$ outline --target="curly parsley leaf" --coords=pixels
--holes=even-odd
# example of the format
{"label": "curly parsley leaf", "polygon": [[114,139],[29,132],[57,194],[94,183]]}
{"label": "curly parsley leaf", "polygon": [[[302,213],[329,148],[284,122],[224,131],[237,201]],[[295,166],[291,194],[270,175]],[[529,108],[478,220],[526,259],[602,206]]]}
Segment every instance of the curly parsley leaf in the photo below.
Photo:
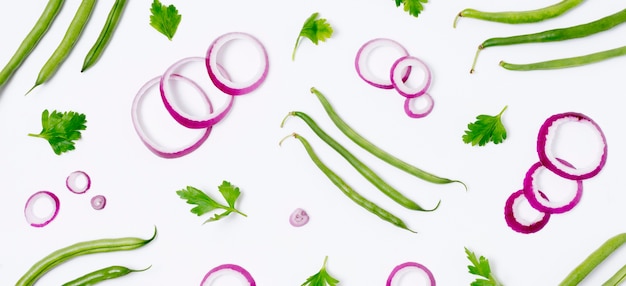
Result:
{"label": "curly parsley leaf", "polygon": [[471,263],[468,267],[469,273],[479,276],[484,278],[478,278],[469,285],[473,286],[503,286],[492,274],[488,259],[482,256],[478,257],[472,252],[467,248],[465,246],[465,252],[467,256]]}
{"label": "curly parsley leaf", "polygon": [[309,277],[301,286],[335,286],[340,282],[329,274],[326,269],[326,264],[328,256],[326,256],[324,260],[323,265],[319,272]]}
{"label": "curly parsley leaf", "polygon": [[497,144],[502,143],[507,137],[506,129],[501,120],[502,115],[507,108],[507,106],[505,106],[498,115],[493,116],[482,114],[476,117],[476,121],[468,124],[468,129],[462,137],[464,143],[475,145],[483,146],[490,142]]}
{"label": "curly parsley leaf", "polygon": [[300,32],[295,45],[292,55],[292,61],[295,60],[296,51],[301,41],[302,37],[305,37],[309,39],[316,45],[318,45],[319,41],[323,42],[327,39],[331,37],[333,33],[333,29],[326,19],[322,18],[319,18],[319,13],[315,12],[306,20]]}
{"label": "curly parsley leaf", "polygon": [[64,112],[59,112],[55,110],[51,113],[46,109],[42,113],[41,119],[42,123],[42,129],[39,134],[29,133],[28,136],[36,137],[46,139],[52,148],[55,154],[59,155],[65,152],[75,149],[75,141],[81,138],[81,131],[86,129],[86,115],[72,111]]}
{"label": "curly parsley leaf", "polygon": [[154,0],[151,6],[150,25],[158,31],[164,35],[171,41],[175,34],[182,17],[175,6],[171,4],[167,6],[163,4],[158,0]]}
{"label": "curly parsley leaf", "polygon": [[396,7],[399,7],[402,3],[404,11],[408,12],[411,16],[418,17],[421,12],[424,8],[422,3],[428,3],[428,0],[395,0]]}
{"label": "curly parsley leaf", "polygon": [[205,223],[219,220],[234,212],[235,212],[245,217],[248,216],[235,208],[235,203],[241,194],[239,188],[224,180],[218,189],[228,204],[224,205],[218,202],[200,190],[192,186],[188,186],[184,189],[176,191],[180,198],[184,200],[189,204],[196,205],[190,211],[198,216],[200,216],[219,209],[224,210],[223,212],[215,214],[204,222]]}

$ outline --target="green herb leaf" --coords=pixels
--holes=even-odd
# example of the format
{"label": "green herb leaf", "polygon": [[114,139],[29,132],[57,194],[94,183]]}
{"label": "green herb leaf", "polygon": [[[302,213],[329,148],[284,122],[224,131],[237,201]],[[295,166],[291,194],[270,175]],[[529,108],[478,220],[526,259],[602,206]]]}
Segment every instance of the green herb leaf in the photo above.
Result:
{"label": "green herb leaf", "polygon": [[469,274],[470,273],[484,278],[478,278],[469,285],[473,286],[503,286],[492,274],[488,259],[482,256],[478,257],[472,252],[467,248],[465,248],[465,252],[467,256],[472,265],[468,265]]}
{"label": "green herb leaf", "polygon": [[235,208],[235,203],[240,194],[239,188],[224,180],[218,188],[220,192],[227,202],[228,206],[219,203],[205,193],[194,187],[188,186],[184,189],[176,191],[180,198],[184,200],[189,204],[197,205],[191,209],[191,212],[199,216],[201,216],[210,212],[220,209],[224,210],[224,212],[215,214],[207,220],[206,219],[205,223],[219,220],[229,215],[230,213],[235,212],[245,217],[246,215]]}
{"label": "green herb leaf", "polygon": [[65,152],[75,149],[75,141],[81,138],[81,131],[86,129],[86,115],[72,111],[64,112],[59,112],[55,110],[51,113],[47,109],[42,112],[41,120],[42,122],[42,131],[38,134],[30,133],[29,136],[47,139],[55,154],[59,155]]}
{"label": "green herb leaf", "polygon": [[151,7],[150,25],[158,31],[164,35],[171,41],[175,34],[182,17],[175,6],[171,4],[167,6],[163,4],[158,0],[154,0]]}
{"label": "green herb leaf", "polygon": [[411,15],[417,18],[423,9],[423,4],[421,3],[428,3],[428,0],[395,0],[396,6],[399,7],[402,3],[404,11],[408,12]]}
{"label": "green herb leaf", "polygon": [[292,60],[295,60],[296,51],[303,36],[309,39],[316,45],[318,45],[319,41],[323,42],[327,39],[331,37],[333,33],[333,29],[326,19],[322,18],[319,18],[319,13],[315,12],[306,20],[300,32],[295,45],[292,55]]}
{"label": "green herb leaf", "polygon": [[497,144],[502,143],[507,137],[507,133],[501,119],[502,115],[507,108],[507,106],[505,106],[500,113],[494,116],[486,115],[483,114],[476,117],[476,121],[468,124],[468,129],[462,137],[464,143],[471,143],[473,147],[476,145],[483,146],[490,142]]}
{"label": "green herb leaf", "polygon": [[226,181],[223,181],[221,185],[218,188],[219,191],[225,199],[230,207],[233,208],[236,201],[240,195],[240,191],[239,188]]}
{"label": "green herb leaf", "polygon": [[328,256],[326,256],[324,260],[323,265],[319,272],[309,277],[301,286],[335,286],[340,282],[329,274],[326,269],[326,264]]}

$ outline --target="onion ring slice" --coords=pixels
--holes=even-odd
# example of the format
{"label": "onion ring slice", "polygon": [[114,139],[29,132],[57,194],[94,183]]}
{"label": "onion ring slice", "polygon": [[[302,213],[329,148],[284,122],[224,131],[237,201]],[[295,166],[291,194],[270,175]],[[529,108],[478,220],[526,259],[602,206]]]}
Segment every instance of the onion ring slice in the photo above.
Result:
{"label": "onion ring slice", "polygon": [[249,286],[256,286],[256,282],[248,271],[242,267],[238,265],[234,264],[222,264],[210,270],[204,277],[199,286],[212,286],[217,273],[219,272],[231,270],[240,275],[247,282]]}
{"label": "onion ring slice", "polygon": [[102,209],[106,206],[106,201],[107,203],[106,197],[102,195],[97,195],[93,197],[92,197],[90,202],[93,209],[97,210],[101,210]]}
{"label": "onion ring slice", "polygon": [[[38,191],[30,196],[25,204],[24,213],[26,220],[31,226],[36,227],[43,227],[47,225],[57,216],[60,206],[60,202],[58,198],[54,193],[47,191]],[[35,213],[35,210],[37,202],[42,199],[47,200],[52,204],[52,208],[45,216],[41,216]]]}
{"label": "onion ring slice", "polygon": [[[89,176],[86,172],[82,171],[74,171],[67,176],[66,181],[66,187],[72,192],[76,194],[82,194],[89,190],[91,185],[91,180]],[[78,184],[81,180],[85,180],[84,184]]]}
{"label": "onion ring slice", "polygon": [[[395,61],[391,67],[390,78],[392,85],[402,96],[409,98],[416,97],[424,94],[430,86],[432,77],[430,70],[424,62],[418,58],[413,56],[404,56]],[[404,79],[406,68],[411,68],[412,74],[414,74],[414,69],[416,68],[423,71],[424,75],[424,78],[417,87],[412,87],[406,84],[406,79]]]}
{"label": "onion ring slice", "polygon": [[417,268],[426,274],[430,282],[429,286],[436,286],[436,282],[434,276],[430,270],[428,268],[421,264],[416,262],[406,262],[396,266],[391,272],[387,279],[386,286],[391,286],[394,278],[400,271],[405,269],[406,268],[413,267]]}
{"label": "onion ring slice", "polygon": [[504,214],[507,225],[512,229],[517,232],[527,234],[534,233],[542,229],[548,222],[552,214],[545,212],[540,212],[542,216],[539,216],[533,221],[529,224],[524,224],[520,221],[516,215],[516,210],[519,203],[526,200],[523,190],[518,190],[510,195],[505,204],[504,210]]}
{"label": "onion ring slice", "polygon": [[292,226],[296,227],[300,227],[308,223],[308,222],[310,218],[307,212],[301,208],[296,208],[298,209],[294,210],[290,216],[289,221]]}
{"label": "onion ring slice", "polygon": [[[389,47],[399,52],[399,57],[409,56],[409,53],[406,48],[396,41],[385,38],[375,38],[364,43],[357,52],[355,60],[355,66],[358,76],[367,83],[375,87],[383,89],[394,89],[393,84],[389,78],[381,78],[372,73],[368,67],[368,63],[371,53],[376,49],[382,47]],[[410,73],[410,69],[404,70],[403,77],[405,81]]]}
{"label": "onion ring slice", "polygon": [[[404,110],[407,115],[412,118],[422,118],[426,116],[431,113],[434,107],[434,101],[431,95],[427,92],[417,97],[406,98],[404,102]],[[426,100],[426,105],[416,111],[413,106],[413,101],[415,100],[422,99]]]}
{"label": "onion ring slice", "polygon": [[[538,187],[536,184],[535,175],[539,173],[543,169],[547,169],[539,161],[530,167],[525,176],[523,184],[523,188],[524,194],[530,205],[537,210],[541,212],[545,212],[555,214],[567,212],[575,207],[581,200],[583,189],[583,180],[576,180],[577,189],[575,194],[572,199],[564,203],[559,204],[555,204],[554,200],[550,201],[542,193],[538,191]],[[568,166],[572,166],[567,162],[557,158],[559,160],[564,164]]]}

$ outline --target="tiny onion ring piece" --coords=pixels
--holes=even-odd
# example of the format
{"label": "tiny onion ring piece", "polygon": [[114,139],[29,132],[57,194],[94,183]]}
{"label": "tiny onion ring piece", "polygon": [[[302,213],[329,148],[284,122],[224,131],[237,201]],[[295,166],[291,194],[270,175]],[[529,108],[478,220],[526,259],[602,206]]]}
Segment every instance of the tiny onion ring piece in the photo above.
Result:
{"label": "tiny onion ring piece", "polygon": [[[431,95],[427,92],[419,96],[411,98],[406,98],[404,102],[404,110],[407,115],[412,118],[422,118],[430,114],[434,107],[434,101]],[[414,100],[422,99],[426,100],[426,106],[416,111],[412,108],[412,104]]]}
{"label": "tiny onion ring piece", "polygon": [[91,198],[91,204],[92,208],[96,210],[100,210],[104,208],[106,205],[106,197],[102,195],[97,195]]}
{"label": "tiny onion ring piece", "polygon": [[421,264],[416,262],[406,262],[396,266],[391,272],[387,280],[386,285],[387,286],[391,286],[394,278],[396,276],[398,272],[406,268],[411,267],[415,267],[419,269],[425,273],[427,275],[430,282],[430,286],[436,286],[436,282],[434,276],[430,270],[428,268]]}
{"label": "tiny onion ring piece", "polygon": [[[426,92],[430,86],[432,76],[429,68],[423,61],[416,57],[412,56],[404,56],[395,61],[391,67],[390,78],[392,85],[402,96],[409,98],[420,96]],[[406,80],[404,80],[404,71],[409,67],[413,72],[413,68],[418,68],[422,70],[424,74],[424,80],[416,87],[411,87],[406,84]]]}
{"label": "tiny onion ring piece", "polygon": [[236,272],[242,276],[249,284],[249,286],[256,286],[256,283],[251,274],[247,270],[240,266],[235,264],[222,264],[210,270],[204,277],[199,286],[211,286],[212,284],[210,278],[216,273],[220,271],[227,270],[232,270]]}
{"label": "tiny onion ring piece", "polygon": [[296,227],[300,227],[308,223],[308,222],[310,218],[307,212],[300,208],[295,209],[290,216],[289,221],[292,226]]}
{"label": "tiny onion ring piece", "polygon": [[[72,192],[76,194],[82,194],[89,190],[91,185],[91,181],[90,177],[86,172],[82,171],[74,171],[67,176],[66,181],[66,187]],[[85,179],[84,185],[77,185],[77,181],[81,179]]]}
{"label": "tiny onion ring piece", "polygon": [[523,190],[518,190],[510,195],[505,204],[504,213],[505,211],[505,218],[507,225],[515,231],[526,234],[534,233],[542,229],[548,222],[551,216],[551,213],[541,212],[543,215],[533,222],[528,225],[522,224],[518,219],[515,214],[515,209],[518,202],[522,200],[526,200],[526,197],[524,195]]}
{"label": "tiny onion ring piece", "polygon": [[[577,187],[575,196],[567,203],[560,205],[555,205],[547,204],[539,200],[538,195],[543,197],[535,185],[535,177],[534,175],[542,169],[546,169],[541,163],[540,161],[531,166],[527,172],[523,182],[523,186],[524,194],[530,205],[537,210],[541,212],[545,212],[554,214],[567,212],[575,207],[579,202],[582,196],[583,190],[583,180],[576,180]],[[565,164],[570,166],[572,165],[567,162],[557,158]]]}
{"label": "tiny onion ring piece", "polygon": [[[57,216],[60,206],[60,202],[58,198],[54,193],[47,191],[38,191],[29,197],[27,201],[24,209],[24,213],[27,221],[31,226],[36,227],[43,227],[47,225]],[[36,214],[34,209],[37,202],[42,199],[46,199],[53,203],[53,209],[45,216],[40,217]]]}
{"label": "tiny onion ring piece", "polygon": [[[375,87],[383,89],[393,89],[393,83],[388,79],[383,79],[378,77],[372,73],[368,66],[368,61],[371,53],[376,49],[384,46],[389,47],[399,52],[400,56],[398,57],[409,56],[409,53],[406,48],[396,41],[385,38],[376,38],[367,42],[360,47],[355,58],[355,66],[358,76],[367,83]],[[410,69],[406,69],[403,75],[405,81],[409,75]]]}

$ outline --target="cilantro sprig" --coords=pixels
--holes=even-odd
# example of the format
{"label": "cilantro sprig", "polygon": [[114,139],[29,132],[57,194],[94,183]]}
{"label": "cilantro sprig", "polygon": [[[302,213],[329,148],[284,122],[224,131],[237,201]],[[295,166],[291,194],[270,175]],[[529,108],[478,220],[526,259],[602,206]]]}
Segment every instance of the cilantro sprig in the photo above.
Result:
{"label": "cilantro sprig", "polygon": [[221,213],[216,213],[204,222],[205,223],[219,220],[234,212],[246,217],[248,216],[235,208],[235,204],[241,193],[239,188],[224,180],[218,189],[226,201],[226,205],[219,203],[202,191],[192,186],[188,186],[184,189],[176,191],[180,198],[184,200],[189,204],[197,205],[191,209],[191,212],[199,216],[221,209],[225,211]]}
{"label": "cilantro sprig", "polygon": [[55,154],[60,155],[65,152],[75,149],[75,141],[81,139],[81,131],[86,129],[86,122],[87,122],[85,114],[78,113],[73,111],[61,112],[55,110],[51,113],[46,109],[41,114],[42,129],[39,134],[29,133],[28,136],[46,139],[52,148]]}
{"label": "cilantro sprig", "polygon": [[309,277],[301,286],[335,286],[340,282],[329,274],[326,269],[326,265],[328,257],[329,256],[326,256],[323,263],[322,268],[315,274]]}
{"label": "cilantro sprig", "polygon": [[292,55],[292,61],[295,60],[296,51],[303,37],[310,39],[315,45],[318,45],[319,41],[323,42],[327,39],[331,37],[333,33],[333,29],[326,19],[322,18],[319,18],[319,13],[315,12],[306,20],[300,32],[295,45]]}
{"label": "cilantro sprig", "polygon": [[167,5],[162,4],[159,0],[154,0],[151,6],[150,25],[158,31],[164,35],[171,41],[175,34],[182,17],[177,9],[173,4]]}
{"label": "cilantro sprig", "polygon": [[396,7],[399,7],[402,3],[404,11],[408,12],[411,15],[417,18],[424,8],[422,3],[426,3],[429,1],[427,0],[395,0]]}
{"label": "cilantro sprig", "polygon": [[463,141],[468,144],[471,143],[472,146],[478,145],[483,146],[490,142],[497,144],[502,143],[507,137],[507,132],[505,127],[502,122],[502,115],[507,108],[506,105],[500,112],[500,113],[494,116],[482,114],[476,117],[476,121],[468,124],[468,129],[462,137]]}
{"label": "cilantro sprig", "polygon": [[466,246],[465,248],[465,252],[467,255],[467,257],[471,263],[468,267],[469,273],[482,277],[483,278],[478,278],[469,285],[473,286],[503,286],[495,277],[491,272],[491,268],[488,260],[483,256],[477,257],[475,253],[471,252]]}

